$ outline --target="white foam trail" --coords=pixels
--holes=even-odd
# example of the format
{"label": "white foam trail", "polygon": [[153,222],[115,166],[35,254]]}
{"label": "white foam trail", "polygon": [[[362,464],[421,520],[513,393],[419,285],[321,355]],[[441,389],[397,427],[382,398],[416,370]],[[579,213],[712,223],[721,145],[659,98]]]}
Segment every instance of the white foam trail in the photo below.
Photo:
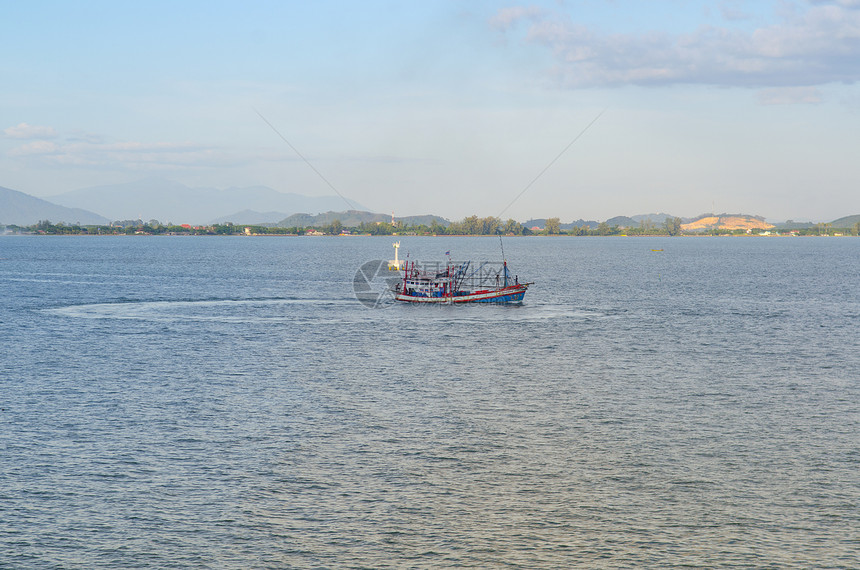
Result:
{"label": "white foam trail", "polygon": [[[281,305],[313,305],[318,306],[355,304],[350,300],[294,299],[245,299],[243,300],[190,300],[123,302],[87,304],[45,309],[44,313],[71,318],[132,320],[171,321],[179,320],[192,321],[245,322],[252,320],[280,321],[289,319],[289,315],[277,314],[271,315],[246,313],[250,307],[269,307]],[[246,312],[240,315],[230,314],[239,308]]]}

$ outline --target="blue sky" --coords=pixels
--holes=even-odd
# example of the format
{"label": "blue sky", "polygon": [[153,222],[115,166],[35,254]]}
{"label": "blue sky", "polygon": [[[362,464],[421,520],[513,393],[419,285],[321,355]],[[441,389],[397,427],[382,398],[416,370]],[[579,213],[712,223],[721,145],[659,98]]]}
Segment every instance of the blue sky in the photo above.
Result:
{"label": "blue sky", "polygon": [[[58,2],[2,0],[0,31],[0,185],[44,197],[83,187],[161,176],[192,186],[270,186],[280,191],[322,196],[333,192],[256,113],[262,114],[343,194],[377,211],[403,215],[435,213],[455,220],[470,215],[527,218],[557,216],[564,221],[663,211],[686,217],[710,211],[760,214],[772,219],[828,221],[860,210],[860,0],[690,1],[402,2]],[[508,203],[605,108],[604,114],[505,212]]]}

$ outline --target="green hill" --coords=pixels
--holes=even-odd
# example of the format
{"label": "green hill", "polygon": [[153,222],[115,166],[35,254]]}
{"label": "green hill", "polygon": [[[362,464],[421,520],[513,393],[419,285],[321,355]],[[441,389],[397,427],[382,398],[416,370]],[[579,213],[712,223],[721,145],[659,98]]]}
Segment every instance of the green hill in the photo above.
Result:
{"label": "green hill", "polygon": [[834,228],[851,228],[860,221],[860,214],[855,215],[846,216],[830,222],[830,225]]}
{"label": "green hill", "polygon": [[630,227],[639,227],[640,223],[630,217],[624,216],[617,216],[606,220],[605,223],[610,226],[616,226],[629,228]]}
{"label": "green hill", "polygon": [[775,224],[775,228],[782,231],[791,230],[797,230],[813,228],[815,224],[811,222],[796,222],[793,220],[787,220],[786,222],[780,222]]}

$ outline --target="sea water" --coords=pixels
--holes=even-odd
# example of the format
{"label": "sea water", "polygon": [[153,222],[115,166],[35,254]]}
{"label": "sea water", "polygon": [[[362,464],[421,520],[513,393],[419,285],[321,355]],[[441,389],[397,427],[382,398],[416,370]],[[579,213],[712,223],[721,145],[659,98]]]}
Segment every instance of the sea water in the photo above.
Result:
{"label": "sea water", "polygon": [[[860,567],[860,239],[846,238],[506,238],[501,245],[517,279],[534,282],[521,306],[416,306],[387,303],[384,294],[385,273],[356,277],[364,261],[392,258],[391,238],[139,237],[0,237],[0,568],[494,567]],[[401,237],[400,258],[500,260],[499,238]],[[381,297],[375,309],[356,300],[355,288],[365,280]]]}

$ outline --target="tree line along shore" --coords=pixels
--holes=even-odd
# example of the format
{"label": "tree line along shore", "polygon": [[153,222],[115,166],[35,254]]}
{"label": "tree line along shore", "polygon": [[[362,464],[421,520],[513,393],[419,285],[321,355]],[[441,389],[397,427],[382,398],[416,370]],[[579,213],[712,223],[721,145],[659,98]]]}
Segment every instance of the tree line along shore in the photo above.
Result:
{"label": "tree line along shore", "polygon": [[770,235],[831,236],[860,235],[860,221],[844,228],[822,223],[806,228],[779,230],[765,230],[712,228],[693,231],[684,231],[681,218],[668,217],[660,225],[646,220],[635,227],[626,227],[599,222],[595,227],[587,225],[562,230],[560,218],[547,218],[543,228],[529,228],[511,218],[505,221],[498,218],[471,216],[445,226],[435,221],[430,224],[409,225],[398,222],[361,222],[358,226],[346,227],[337,218],[327,225],[300,227],[282,227],[271,225],[237,224],[229,222],[211,225],[163,224],[158,221],[125,220],[107,225],[86,225],[55,223],[45,220],[29,226],[6,225],[2,233],[28,235],[270,235],[274,236],[373,235],[475,236],[490,235],[526,236],[535,235],[574,236],[668,236],[691,235]]}

